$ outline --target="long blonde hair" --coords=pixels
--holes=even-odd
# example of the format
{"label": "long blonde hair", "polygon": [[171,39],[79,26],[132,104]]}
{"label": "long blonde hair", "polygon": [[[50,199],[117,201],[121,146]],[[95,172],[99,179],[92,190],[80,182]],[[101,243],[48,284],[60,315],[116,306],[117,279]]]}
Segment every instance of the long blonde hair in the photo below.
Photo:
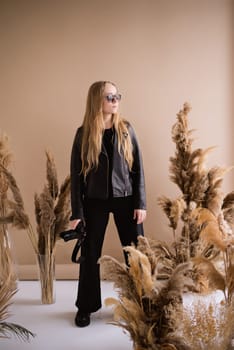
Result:
{"label": "long blonde hair", "polygon": [[[91,85],[88,92],[86,105],[86,109],[82,126],[83,126],[83,132],[81,148],[82,172],[85,178],[90,170],[97,167],[98,165],[102,144],[102,137],[105,129],[102,109],[103,95],[106,83],[109,83],[115,86],[112,82],[106,81],[98,81]],[[118,152],[122,149],[124,157],[130,169],[132,168],[133,161],[132,144],[130,136],[127,127],[127,123],[124,119],[120,118],[119,114],[113,114],[113,125],[118,137]]]}

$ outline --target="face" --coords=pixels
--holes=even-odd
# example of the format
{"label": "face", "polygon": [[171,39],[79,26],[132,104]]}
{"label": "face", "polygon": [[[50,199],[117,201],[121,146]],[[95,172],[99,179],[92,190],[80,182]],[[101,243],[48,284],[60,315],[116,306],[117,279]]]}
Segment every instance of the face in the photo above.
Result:
{"label": "face", "polygon": [[106,83],[105,86],[103,94],[103,99],[102,108],[103,114],[107,114],[105,115],[117,113],[119,105],[119,102],[121,98],[120,94],[118,92],[116,87],[110,83]]}

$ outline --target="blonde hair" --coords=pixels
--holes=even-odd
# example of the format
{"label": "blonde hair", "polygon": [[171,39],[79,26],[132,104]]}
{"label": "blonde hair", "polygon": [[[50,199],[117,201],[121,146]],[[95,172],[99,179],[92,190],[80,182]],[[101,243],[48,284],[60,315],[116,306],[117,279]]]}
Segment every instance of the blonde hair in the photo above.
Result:
{"label": "blonde hair", "polygon": [[[92,84],[89,89],[87,97],[86,108],[83,123],[83,133],[81,147],[82,172],[85,178],[91,169],[98,167],[99,157],[102,145],[102,137],[105,129],[102,109],[103,95],[106,83],[110,83],[115,87],[114,83],[107,81],[99,81]],[[130,136],[127,127],[127,123],[124,119],[120,118],[119,114],[113,114],[113,125],[118,137],[118,152],[122,149],[124,157],[130,169],[132,168],[133,161],[132,144]]]}

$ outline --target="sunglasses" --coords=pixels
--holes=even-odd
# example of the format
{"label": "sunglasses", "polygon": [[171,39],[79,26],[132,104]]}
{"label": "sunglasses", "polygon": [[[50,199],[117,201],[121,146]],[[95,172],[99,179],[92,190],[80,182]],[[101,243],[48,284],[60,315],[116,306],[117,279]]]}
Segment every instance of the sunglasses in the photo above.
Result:
{"label": "sunglasses", "polygon": [[120,101],[121,99],[121,94],[109,94],[105,96],[105,99],[109,102],[115,103],[113,102],[117,101]]}

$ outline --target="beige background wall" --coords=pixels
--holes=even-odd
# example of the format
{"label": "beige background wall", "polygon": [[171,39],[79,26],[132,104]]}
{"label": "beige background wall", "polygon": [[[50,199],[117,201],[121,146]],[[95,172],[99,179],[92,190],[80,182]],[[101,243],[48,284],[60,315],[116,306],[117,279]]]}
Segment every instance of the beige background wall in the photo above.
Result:
{"label": "beige background wall", "polygon": [[[145,229],[146,236],[170,241],[171,233],[167,225],[167,221],[157,203],[158,196],[165,195],[174,198],[178,193],[176,186],[170,182],[168,173],[169,157],[173,155],[174,147],[171,138],[171,127],[175,122],[177,113],[186,100],[191,103],[190,127],[196,129],[194,147],[218,146],[208,160],[208,165],[230,165],[234,163],[233,144],[234,123],[233,118],[233,0],[122,0],[118,1],[100,0],[73,1],[1,0],[0,5],[0,129],[8,134],[14,156],[13,171],[24,198],[26,209],[34,226],[34,213],[33,200],[34,192],[40,192],[45,182],[45,149],[49,147],[55,158],[60,181],[68,174],[71,146],[76,128],[82,123],[87,89],[91,83],[97,80],[112,80],[118,85],[123,97],[121,104],[121,113],[133,123],[140,142],[144,159],[147,189],[148,213]],[[31,273],[31,265],[35,263],[35,257],[26,233],[9,228],[12,238],[14,255],[23,278],[27,278]],[[60,242],[57,251],[58,275],[63,278],[76,277],[76,266],[69,264],[72,245]],[[123,259],[116,233],[111,219],[105,242],[104,253]],[[225,176],[224,192],[233,190],[234,179],[233,172]]]}

